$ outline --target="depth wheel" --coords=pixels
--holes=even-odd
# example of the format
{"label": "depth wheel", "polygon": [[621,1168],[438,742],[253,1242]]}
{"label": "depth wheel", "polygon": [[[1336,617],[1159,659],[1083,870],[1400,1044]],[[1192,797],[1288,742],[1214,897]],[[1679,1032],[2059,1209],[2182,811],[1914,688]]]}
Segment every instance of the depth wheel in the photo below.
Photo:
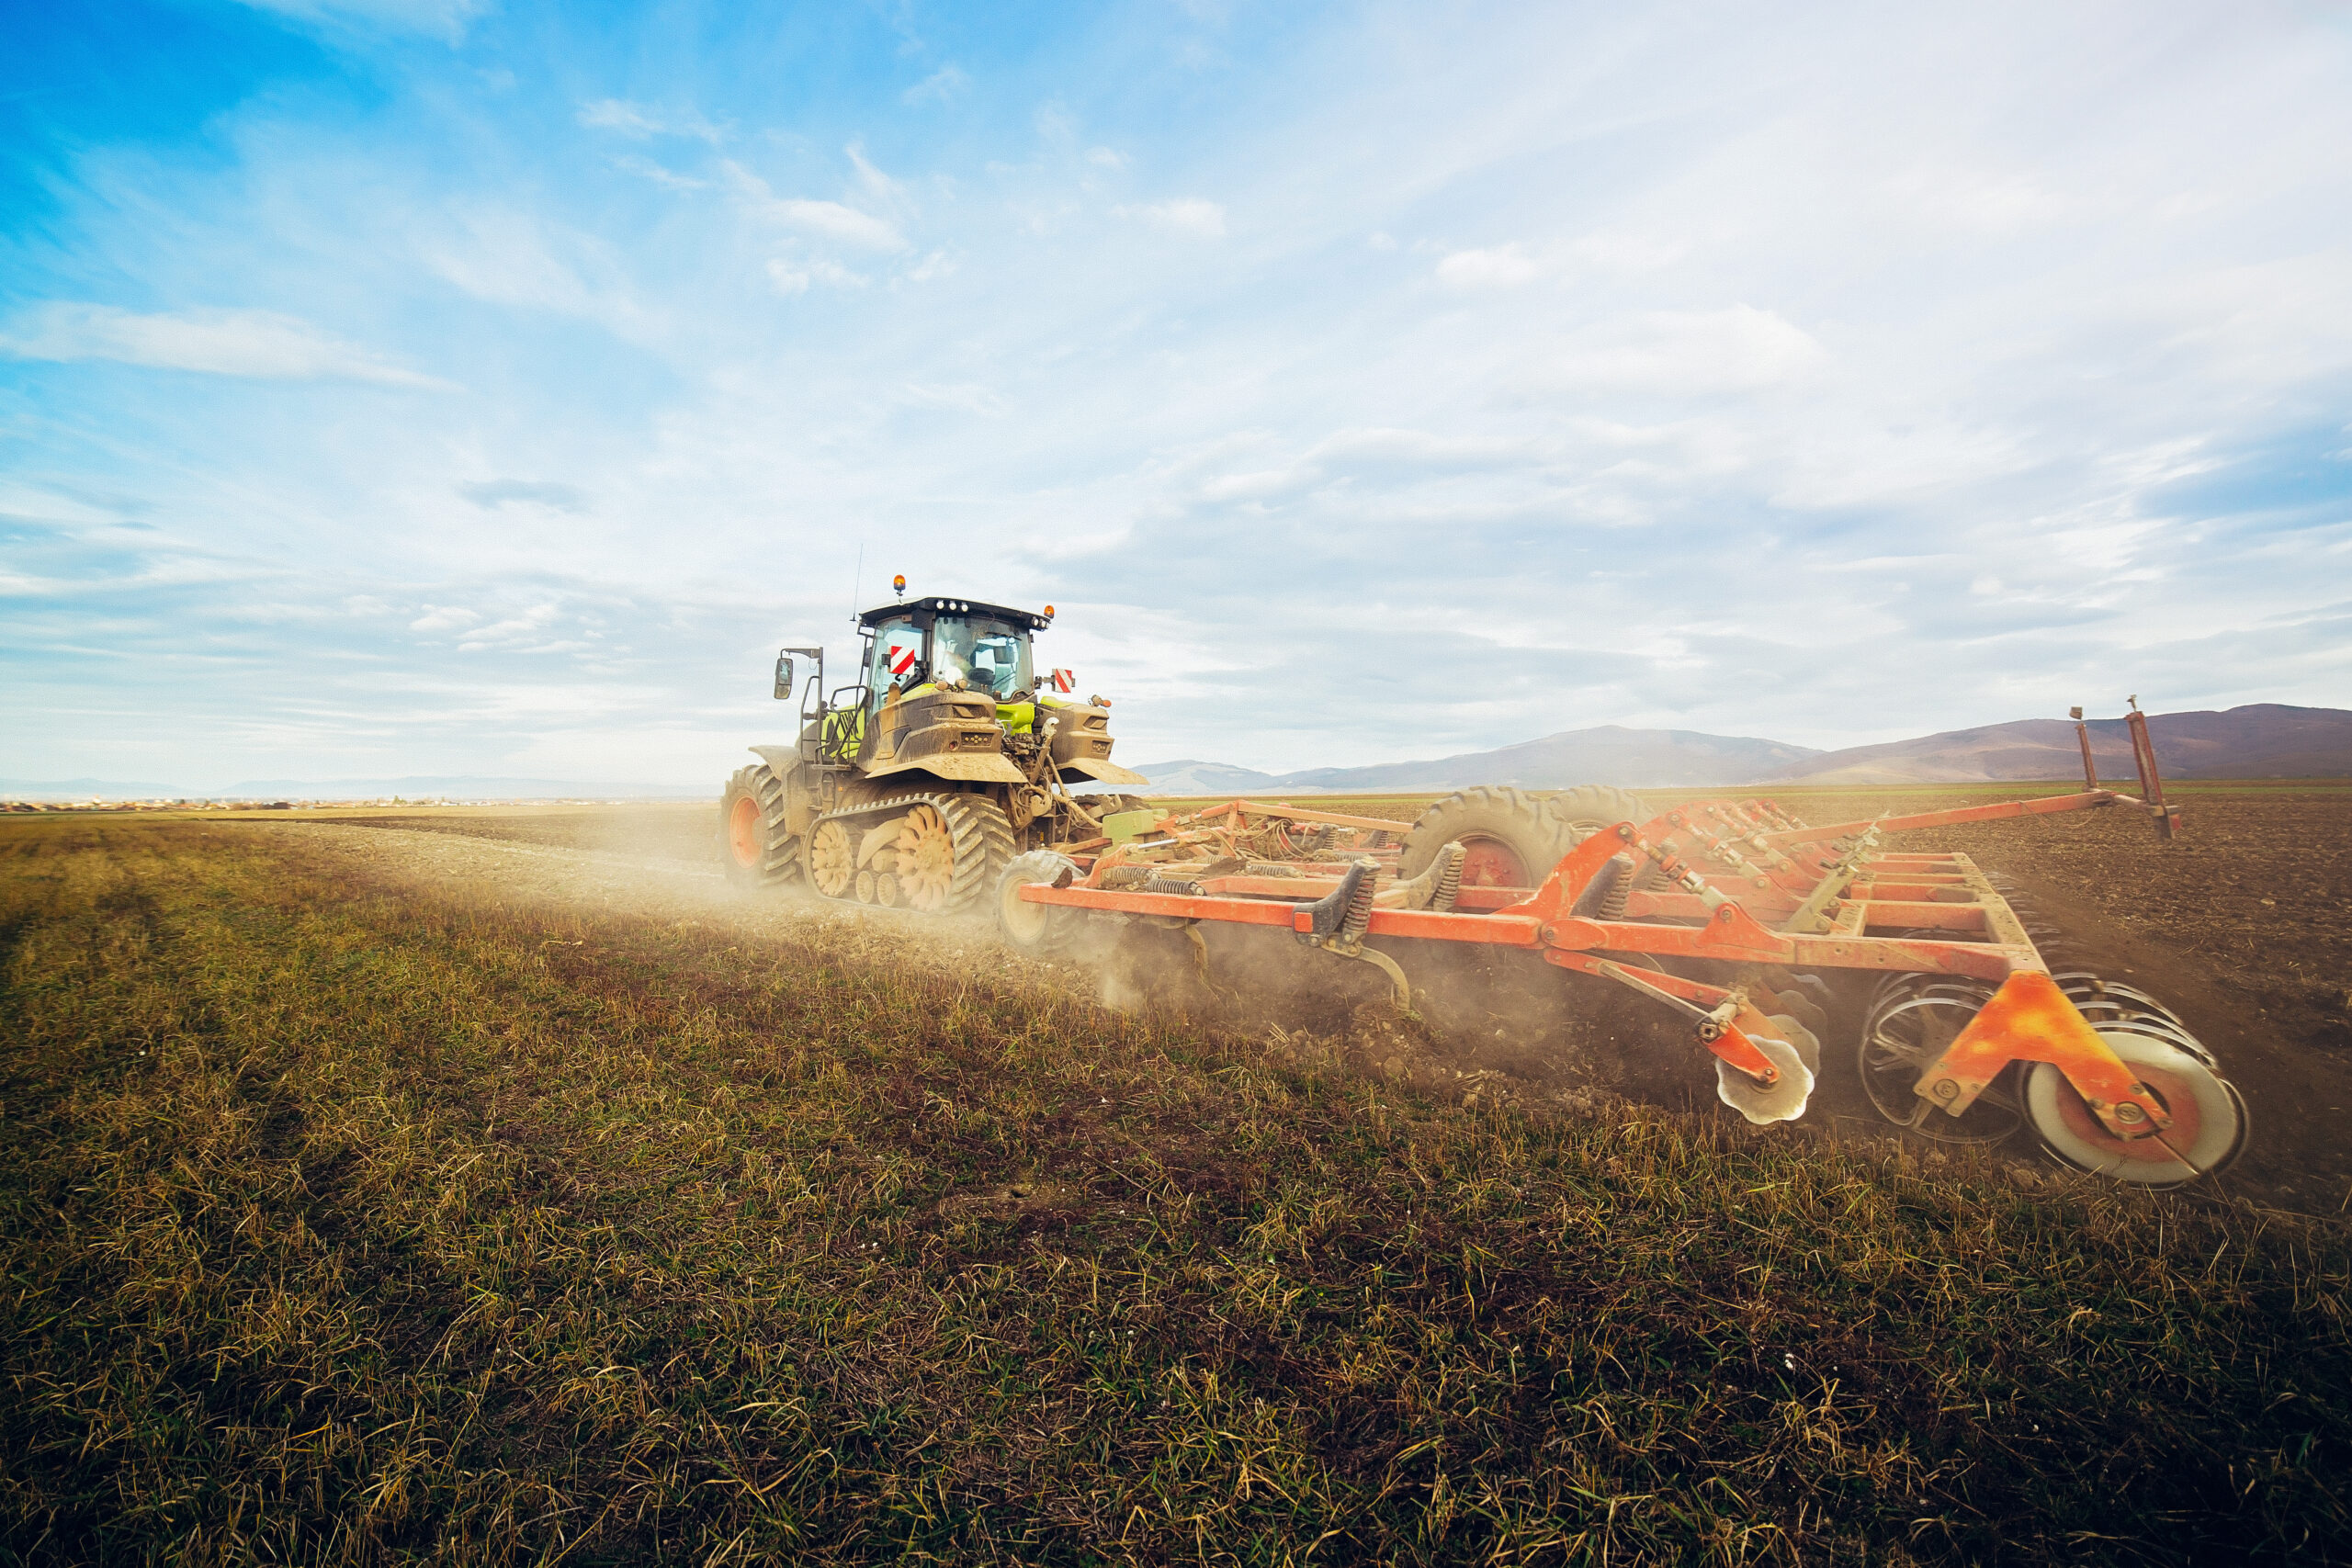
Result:
{"label": "depth wheel", "polygon": [[784,885],[800,873],[799,845],[785,827],[785,785],[769,765],[762,763],[741,768],[731,776],[721,799],[719,819],[719,851],[722,866],[729,881],[740,886],[755,888]]}
{"label": "depth wheel", "polygon": [[1465,852],[1460,885],[1464,887],[1537,887],[1575,843],[1559,819],[1516,788],[1479,786],[1438,800],[1417,819],[1407,833],[1398,858],[1397,878],[1408,881],[1428,869],[1443,845],[1459,841]]}
{"label": "depth wheel", "polygon": [[2100,1028],[2098,1034],[2162,1103],[2174,1122],[2162,1135],[2120,1139],[2097,1120],[2079,1093],[2054,1065],[2034,1063],[2025,1082],[2025,1108],[2035,1132],[2054,1156],[2077,1168],[2130,1184],[2156,1187],[2176,1186],[2227,1168],[2244,1150],[2249,1127],[2246,1109],[2236,1089],[2193,1055],[2152,1035],[2124,1029]]}
{"label": "depth wheel", "polygon": [[1026,955],[1040,956],[1067,949],[1083,927],[1084,918],[1080,911],[1068,908],[1025,902],[1018,897],[1023,886],[1056,883],[1066,872],[1072,879],[1080,875],[1077,863],[1054,851],[1031,851],[1012,860],[997,881],[997,911],[1000,929],[1009,945]]}

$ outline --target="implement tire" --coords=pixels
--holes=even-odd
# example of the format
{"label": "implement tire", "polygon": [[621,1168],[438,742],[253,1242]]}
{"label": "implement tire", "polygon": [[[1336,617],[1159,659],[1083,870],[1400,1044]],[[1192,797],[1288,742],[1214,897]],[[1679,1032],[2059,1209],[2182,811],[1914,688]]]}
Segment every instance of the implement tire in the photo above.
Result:
{"label": "implement tire", "polygon": [[1580,843],[1594,832],[1604,830],[1624,821],[1639,826],[1655,815],[1629,792],[1610,786],[1584,785],[1556,794],[1543,802],[1544,810],[1568,833],[1570,845]]}
{"label": "implement tire", "polygon": [[1445,843],[1461,842],[1465,851],[1461,886],[1538,886],[1575,842],[1566,827],[1539,803],[1514,788],[1481,786],[1443,797],[1430,807],[1407,832],[1399,855],[1397,875],[1407,881],[1427,870]]}
{"label": "implement tire", "polygon": [[720,802],[718,847],[721,863],[729,882],[750,889],[787,885],[801,874],[800,844],[785,828],[785,784],[765,762],[742,767],[730,777]]}
{"label": "implement tire", "polygon": [[1055,883],[1067,872],[1073,879],[1080,875],[1077,863],[1057,852],[1038,849],[1015,857],[1006,866],[997,884],[997,910],[1000,931],[1008,945],[1026,956],[1045,956],[1067,950],[1083,928],[1085,918],[1080,910],[1023,902],[1018,897],[1021,888],[1032,885]]}

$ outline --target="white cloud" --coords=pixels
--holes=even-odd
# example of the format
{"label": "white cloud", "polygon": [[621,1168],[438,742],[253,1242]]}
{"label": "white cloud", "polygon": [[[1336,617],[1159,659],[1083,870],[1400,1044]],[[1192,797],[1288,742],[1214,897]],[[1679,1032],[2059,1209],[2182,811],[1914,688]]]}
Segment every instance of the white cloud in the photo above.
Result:
{"label": "white cloud", "polygon": [[1447,255],[1439,263],[1435,273],[1440,281],[1457,288],[1509,288],[1529,283],[1543,276],[1546,268],[1521,244],[1514,243],[1493,248],[1464,250]]}
{"label": "white cloud", "polygon": [[861,143],[852,142],[844,150],[854,167],[864,188],[880,205],[903,210],[911,206],[903,185],[874,165],[865,156]]}
{"label": "white cloud", "polygon": [[685,137],[715,143],[723,139],[723,131],[697,114],[663,111],[627,100],[608,98],[583,102],[578,112],[579,123],[587,128],[611,130],[639,139],[661,135]]}
{"label": "white cloud", "polygon": [[749,209],[761,220],[873,251],[893,252],[910,249],[908,241],[892,222],[838,202],[816,199],[778,197],[765,182],[731,160],[723,166]]}
{"label": "white cloud", "polygon": [[980,384],[932,385],[910,383],[903,389],[906,400],[919,405],[966,412],[988,417],[1000,417],[1008,412],[1005,400],[991,389]]}
{"label": "white cloud", "polygon": [[927,102],[944,103],[960,95],[969,84],[969,78],[964,71],[951,63],[942,67],[922,81],[908,88],[900,95],[901,102],[910,106]]}
{"label": "white cloud", "polygon": [[1096,146],[1087,151],[1085,157],[1087,162],[1099,167],[1114,170],[1125,168],[1129,161],[1125,155],[1107,146]]}
{"label": "white cloud", "polygon": [[477,623],[481,618],[478,613],[462,607],[435,605],[428,604],[422,607],[425,613],[409,623],[409,631],[428,634],[461,630]]}
{"label": "white cloud", "polygon": [[614,166],[628,173],[634,174],[672,190],[685,191],[708,188],[709,182],[680,174],[649,159],[631,154],[614,159]]}
{"label": "white cloud", "polygon": [[805,293],[813,283],[839,288],[863,288],[869,285],[870,280],[829,260],[773,258],[766,265],[767,275],[778,291],[788,296]]}
{"label": "white cloud", "polygon": [[587,319],[630,341],[647,342],[661,336],[661,320],[641,305],[619,262],[605,241],[548,223],[530,212],[511,208],[481,206],[456,209],[447,229],[424,236],[419,248],[427,265],[446,281],[476,299]]}
{"label": "white cloud", "polygon": [[1217,203],[1201,198],[1175,198],[1159,203],[1118,206],[1113,209],[1115,216],[1139,220],[1163,231],[1207,238],[1223,237],[1227,231],[1225,209]]}
{"label": "white cloud", "polygon": [[164,368],[266,379],[344,379],[429,389],[447,389],[448,383],[397,366],[296,318],[260,310],[204,310],[143,314],[101,305],[57,302],[34,308],[0,333],[0,352],[18,358],[62,362],[105,360]]}
{"label": "white cloud", "polygon": [[1777,313],[1743,304],[1713,311],[1655,311],[1582,333],[1563,342],[1533,375],[1537,384],[1556,389],[1702,394],[1749,391],[1802,378],[1826,365],[1828,355],[1817,341]]}

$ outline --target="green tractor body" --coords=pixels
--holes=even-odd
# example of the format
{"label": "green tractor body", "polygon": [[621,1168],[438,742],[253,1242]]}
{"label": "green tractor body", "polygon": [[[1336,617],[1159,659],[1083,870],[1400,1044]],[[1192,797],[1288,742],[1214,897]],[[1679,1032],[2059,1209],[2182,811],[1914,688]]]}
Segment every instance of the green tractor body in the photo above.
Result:
{"label": "green tractor body", "polygon": [[826,691],[820,648],[787,648],[778,654],[775,696],[792,696],[798,660],[810,660],[796,743],[751,747],[761,760],[732,776],[721,802],[720,854],[730,877],[750,886],[805,882],[826,898],[946,913],[972,905],[1015,853],[1103,837],[1102,817],[1137,805],[1129,795],[1075,796],[1073,786],[1145,784],[1143,776],[1113,762],[1107,701],[1069,699],[1067,671],[1040,681],[1032,662],[1032,637],[1050,625],[1051,615],[938,596],[863,612],[857,681]]}

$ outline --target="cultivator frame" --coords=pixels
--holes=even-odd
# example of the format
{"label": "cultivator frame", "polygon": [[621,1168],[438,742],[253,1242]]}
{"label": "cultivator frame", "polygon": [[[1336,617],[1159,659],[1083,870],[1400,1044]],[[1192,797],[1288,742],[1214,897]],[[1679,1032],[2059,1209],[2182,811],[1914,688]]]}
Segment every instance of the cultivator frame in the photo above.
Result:
{"label": "cultivator frame", "polygon": [[[1929,1117],[1962,1118],[2015,1064],[2023,1076],[2046,1063],[2081,1101],[2065,1109],[2097,1151],[2207,1171],[2175,1132],[2186,1091],[2143,1063],[2128,1062],[2076,1004],[2100,988],[2085,976],[2063,986],[2011,902],[1964,853],[1893,852],[1881,840],[1900,831],[2091,809],[2143,809],[2165,839],[2177,830],[2135,703],[2130,717],[2143,792],[2139,798],[2098,786],[2085,733],[2086,788],[2076,794],[1809,827],[1768,799],[1698,801],[1592,833],[1567,852],[1533,889],[1459,886],[1463,849],[1450,844],[1418,878],[1396,874],[1401,823],[1298,807],[1237,800],[1162,818],[1148,835],[1120,844],[1094,840],[1009,876],[1002,899],[1050,909],[1138,919],[1187,931],[1204,966],[1200,922],[1287,929],[1301,943],[1381,967],[1401,1008],[1411,1005],[1411,986],[1396,954],[1366,944],[1374,938],[1455,942],[1535,950],[1552,965],[1618,982],[1682,1014],[1719,1066],[1721,1098],[1759,1124],[1802,1115],[1818,1066],[1817,1044],[1777,1000],[1798,976],[1863,970],[1946,987],[1932,998],[1973,1011],[1962,1027],[1906,1060],[1918,1066],[1908,1115],[1881,1103],[1892,1120],[1934,1134]],[[2210,1063],[2175,1017],[2151,1003],[2172,1034]],[[1300,851],[1291,830],[1302,826],[1320,836]],[[1066,919],[1008,910],[1008,922]],[[1294,852],[1265,854],[1270,837]]]}

